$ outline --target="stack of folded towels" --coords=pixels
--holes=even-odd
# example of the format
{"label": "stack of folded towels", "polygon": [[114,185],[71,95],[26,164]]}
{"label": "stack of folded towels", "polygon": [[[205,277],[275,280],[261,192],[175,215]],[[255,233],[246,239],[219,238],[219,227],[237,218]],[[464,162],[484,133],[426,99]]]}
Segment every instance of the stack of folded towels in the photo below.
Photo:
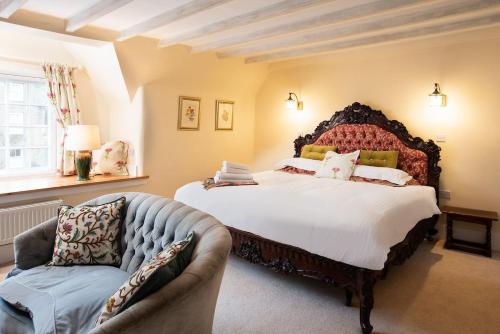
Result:
{"label": "stack of folded towels", "polygon": [[220,183],[239,183],[246,184],[255,182],[248,166],[242,164],[234,163],[226,161],[223,161],[221,170],[217,171],[213,181],[217,184]]}

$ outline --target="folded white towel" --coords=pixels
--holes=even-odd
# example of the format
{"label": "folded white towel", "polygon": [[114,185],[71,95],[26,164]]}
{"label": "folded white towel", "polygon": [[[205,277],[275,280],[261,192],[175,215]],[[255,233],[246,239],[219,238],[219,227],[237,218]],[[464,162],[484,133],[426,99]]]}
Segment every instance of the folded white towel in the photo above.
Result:
{"label": "folded white towel", "polygon": [[224,173],[241,174],[247,174],[251,171],[244,169],[240,169],[236,168],[228,167],[223,166],[220,171]]}
{"label": "folded white towel", "polygon": [[215,178],[214,176],[214,183],[219,184],[219,183],[223,183],[227,182],[239,184],[252,183],[256,182],[252,179],[250,180],[232,179],[221,179],[216,176]]}
{"label": "folded white towel", "polygon": [[221,180],[241,180],[239,181],[253,180],[253,176],[250,174],[242,174],[230,173],[226,173],[219,171],[217,171],[215,177]]}
{"label": "folded white towel", "polygon": [[250,172],[250,168],[247,165],[241,164],[225,161],[223,161],[222,166],[224,168],[229,168],[245,170],[249,172]]}

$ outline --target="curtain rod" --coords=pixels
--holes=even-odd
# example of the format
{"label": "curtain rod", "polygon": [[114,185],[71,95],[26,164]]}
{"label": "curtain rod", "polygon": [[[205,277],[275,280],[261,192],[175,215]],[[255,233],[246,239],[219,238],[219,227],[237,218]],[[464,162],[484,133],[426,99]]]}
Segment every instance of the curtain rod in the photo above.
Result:
{"label": "curtain rod", "polygon": [[42,76],[35,76],[29,75],[17,74],[2,72],[0,72],[0,75],[11,76],[27,78],[42,79],[46,79]]}
{"label": "curtain rod", "polygon": [[[23,64],[39,66],[41,66],[44,64],[41,62],[28,59],[5,56],[0,55],[0,61],[13,62]],[[69,66],[72,68],[77,70],[81,70],[84,68],[80,65],[76,66]]]}

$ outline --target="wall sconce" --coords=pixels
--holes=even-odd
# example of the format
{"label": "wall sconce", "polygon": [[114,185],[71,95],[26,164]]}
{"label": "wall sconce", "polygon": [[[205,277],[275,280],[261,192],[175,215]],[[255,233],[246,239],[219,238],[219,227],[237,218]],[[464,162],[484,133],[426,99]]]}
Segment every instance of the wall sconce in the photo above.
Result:
{"label": "wall sconce", "polygon": [[434,91],[430,94],[429,95],[429,105],[432,107],[445,107],[446,105],[446,95],[441,93],[441,91],[440,87],[438,83],[435,83]]}
{"label": "wall sconce", "polygon": [[[287,100],[285,100],[287,110],[297,110],[302,111],[303,109],[303,101],[300,101],[295,93],[291,92],[289,92],[289,96]],[[295,99],[293,98],[294,96],[295,98]]]}

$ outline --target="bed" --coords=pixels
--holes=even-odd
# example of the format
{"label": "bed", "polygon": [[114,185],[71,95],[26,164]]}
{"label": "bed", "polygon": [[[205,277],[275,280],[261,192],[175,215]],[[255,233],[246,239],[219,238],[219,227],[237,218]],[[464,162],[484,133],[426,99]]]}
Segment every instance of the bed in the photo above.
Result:
{"label": "bed", "polygon": [[412,176],[419,186],[393,187],[369,183],[316,178],[309,175],[286,173],[282,171],[267,171],[253,174],[258,186],[227,187],[205,190],[201,182],[190,183],[177,190],[175,199],[213,215],[227,226],[233,238],[233,253],[253,263],[260,264],[279,272],[312,278],[346,289],[346,304],[350,306],[354,294],[358,297],[360,309],[360,323],[363,334],[371,333],[370,313],[374,305],[373,288],[376,281],[384,277],[391,265],[403,263],[425,238],[432,238],[439,213],[437,205],[441,169],[438,165],[440,148],[431,141],[425,141],[418,137],[412,137],[402,123],[387,119],[381,112],[356,102],[333,115],[331,119],[321,122],[313,133],[295,139],[295,156],[299,157],[303,146],[307,144],[335,145],[340,153],[347,153],[359,149],[399,151],[398,167]]}

